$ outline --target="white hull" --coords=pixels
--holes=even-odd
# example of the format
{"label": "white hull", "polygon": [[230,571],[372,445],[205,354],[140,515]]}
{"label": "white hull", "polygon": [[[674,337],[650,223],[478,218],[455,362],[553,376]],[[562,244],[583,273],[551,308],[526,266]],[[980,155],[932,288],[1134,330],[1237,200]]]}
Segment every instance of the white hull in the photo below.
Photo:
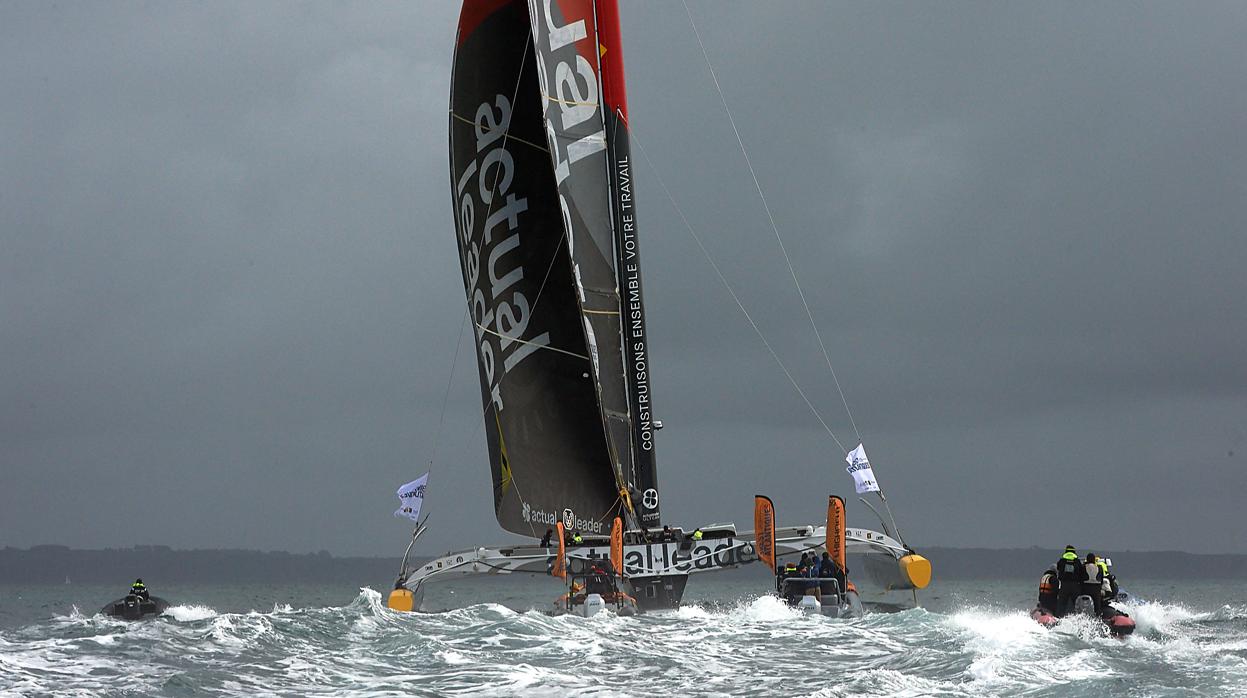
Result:
{"label": "white hull", "polygon": [[[625,576],[629,578],[686,578],[690,575],[733,568],[757,561],[752,530],[739,534],[686,542],[669,541],[624,546]],[[493,575],[519,573],[548,574],[556,553],[556,548],[545,548],[535,544],[506,547],[483,547],[451,553],[429,561],[410,573],[404,583],[407,588],[420,592],[422,583],[471,575]],[[866,529],[848,528],[846,532],[846,548],[849,553],[878,557],[883,565],[895,565],[895,561],[908,552],[899,542],[886,535]],[[823,550],[826,534],[825,525],[781,527],[776,532],[777,556],[782,557]],[[584,571],[594,561],[609,560],[610,554],[609,543],[603,541],[565,549],[569,573]]]}

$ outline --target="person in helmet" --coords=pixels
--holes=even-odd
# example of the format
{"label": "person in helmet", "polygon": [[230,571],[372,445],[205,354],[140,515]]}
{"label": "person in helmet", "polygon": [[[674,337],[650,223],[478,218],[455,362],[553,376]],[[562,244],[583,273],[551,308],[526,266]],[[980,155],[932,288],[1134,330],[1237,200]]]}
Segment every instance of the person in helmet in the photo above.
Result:
{"label": "person in helmet", "polygon": [[784,566],[779,576],[777,583],[779,590],[781,594],[789,604],[795,605],[801,593],[799,586],[795,581],[786,583],[786,580],[792,580],[799,577],[799,569],[794,562],[789,561]]}
{"label": "person in helmet", "polygon": [[611,590],[611,586],[609,582],[609,577],[601,565],[595,562],[591,567],[588,575],[586,578],[586,586],[585,590],[586,594],[591,594],[596,593],[604,597],[610,595]]}
{"label": "person in helmet", "polygon": [[1059,585],[1056,565],[1050,565],[1041,577],[1037,605],[1049,612],[1054,614],[1058,604],[1058,591]]}
{"label": "person in helmet", "polygon": [[148,600],[150,597],[148,589],[141,578],[137,578],[130,588],[129,594],[144,600]]}
{"label": "person in helmet", "polygon": [[1058,593],[1057,608],[1050,609],[1056,617],[1061,617],[1072,608],[1074,599],[1078,596],[1081,586],[1081,566],[1074,546],[1067,545],[1062,555],[1055,565],[1058,579]]}

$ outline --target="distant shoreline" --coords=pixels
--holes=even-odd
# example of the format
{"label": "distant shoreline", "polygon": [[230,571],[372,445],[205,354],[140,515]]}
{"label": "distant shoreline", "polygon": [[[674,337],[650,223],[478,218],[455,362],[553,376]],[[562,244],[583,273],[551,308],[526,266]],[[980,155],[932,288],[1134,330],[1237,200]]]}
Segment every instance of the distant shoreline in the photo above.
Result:
{"label": "distant shoreline", "polygon": [[[336,557],[326,552],[299,554],[285,552],[230,549],[199,549],[181,550],[159,545],[112,549],[76,549],[60,545],[39,545],[24,549],[10,547],[0,548],[0,584],[62,584],[67,577],[76,583],[111,583],[141,575],[168,582],[257,583],[337,582],[389,587],[397,573],[401,557]],[[1058,556],[1061,550],[1040,548],[1006,549],[927,547],[918,551],[933,561],[935,579],[1036,579]],[[1124,576],[1236,579],[1247,579],[1247,554],[1198,554],[1173,551],[1118,551],[1093,548],[1089,549],[1113,559],[1115,568]],[[415,563],[427,558],[412,558]]]}

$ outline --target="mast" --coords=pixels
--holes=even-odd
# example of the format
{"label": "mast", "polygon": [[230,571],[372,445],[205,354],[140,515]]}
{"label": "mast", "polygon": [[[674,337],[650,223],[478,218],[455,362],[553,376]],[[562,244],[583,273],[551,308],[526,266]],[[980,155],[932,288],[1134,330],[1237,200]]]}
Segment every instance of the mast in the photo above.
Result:
{"label": "mast", "polygon": [[633,505],[640,513],[640,521],[647,529],[662,525],[655,453],[653,407],[649,353],[649,338],[647,334],[633,178],[634,170],[631,158],[627,100],[618,4],[617,0],[595,0],[600,47],[599,56],[601,91],[609,157],[612,211],[615,234],[615,265],[620,294],[622,318],[621,335],[627,389],[632,420],[632,482],[635,489]]}

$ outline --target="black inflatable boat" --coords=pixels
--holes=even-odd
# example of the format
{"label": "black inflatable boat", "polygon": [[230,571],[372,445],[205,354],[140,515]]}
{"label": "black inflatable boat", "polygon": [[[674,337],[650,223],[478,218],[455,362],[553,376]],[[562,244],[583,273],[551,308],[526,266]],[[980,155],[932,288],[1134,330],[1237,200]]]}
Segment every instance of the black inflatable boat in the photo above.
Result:
{"label": "black inflatable boat", "polygon": [[102,614],[127,620],[139,620],[145,618],[158,616],[166,610],[170,605],[167,601],[158,597],[145,597],[131,594],[105,605],[101,610]]}

